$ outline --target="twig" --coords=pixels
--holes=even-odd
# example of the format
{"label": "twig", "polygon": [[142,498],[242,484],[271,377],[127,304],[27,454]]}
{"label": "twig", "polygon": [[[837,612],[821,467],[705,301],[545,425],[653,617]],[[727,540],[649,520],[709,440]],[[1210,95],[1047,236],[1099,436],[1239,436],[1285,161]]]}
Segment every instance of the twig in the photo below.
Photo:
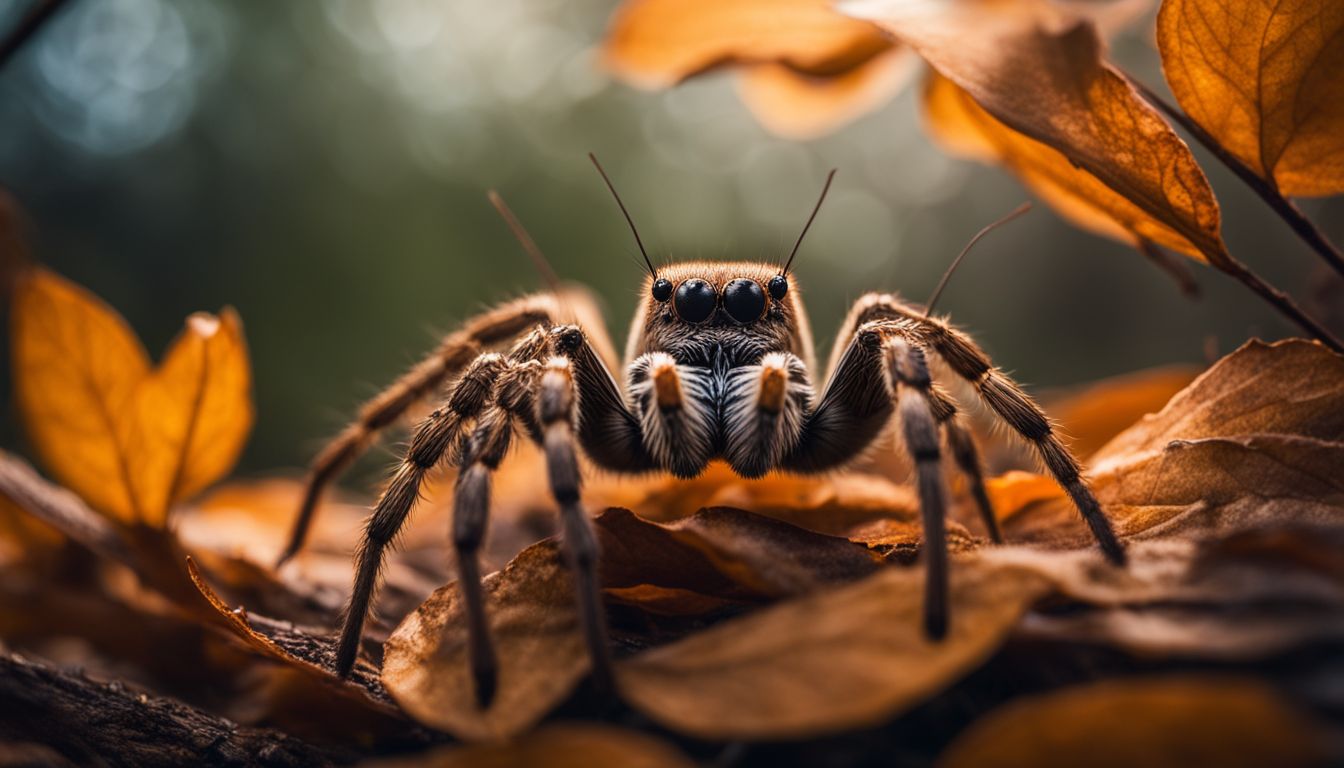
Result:
{"label": "twig", "polygon": [[360,754],[345,749],[314,745],[275,730],[240,726],[177,701],[135,691],[120,683],[97,683],[78,673],[59,670],[13,655],[0,655],[0,702],[4,702],[7,716],[0,719],[0,739],[46,744],[78,764],[153,765],[226,765],[306,766],[353,762]]}
{"label": "twig", "polygon": [[0,70],[4,67],[8,62],[41,27],[59,10],[65,5],[66,0],[39,0],[10,33],[0,44]]}
{"label": "twig", "polygon": [[1128,78],[1130,83],[1149,101],[1178,123],[1268,204],[1293,230],[1303,241],[1336,271],[1344,276],[1344,253],[1327,238],[1313,222],[1309,220],[1295,204],[1281,193],[1273,183],[1262,178],[1253,170],[1226,149],[1194,120],[1143,84],[1132,78]]}
{"label": "twig", "polygon": [[1200,288],[1187,264],[1179,257],[1174,257],[1161,249],[1149,240],[1140,238],[1136,246],[1137,250],[1158,268],[1169,275],[1176,283],[1182,295],[1189,299],[1194,300],[1200,298]]}

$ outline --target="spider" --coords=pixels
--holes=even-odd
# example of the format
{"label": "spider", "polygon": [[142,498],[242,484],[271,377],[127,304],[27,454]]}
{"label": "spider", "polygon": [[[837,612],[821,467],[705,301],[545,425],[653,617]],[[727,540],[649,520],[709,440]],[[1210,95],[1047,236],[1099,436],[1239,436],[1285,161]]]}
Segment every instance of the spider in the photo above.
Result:
{"label": "spider", "polygon": [[[560,510],[564,557],[573,574],[594,686],[613,690],[612,662],[597,573],[598,541],[581,499],[578,451],[603,470],[634,475],[662,471],[687,479],[700,474],[711,460],[725,460],[741,477],[759,477],[772,470],[812,474],[841,468],[873,446],[895,420],[914,463],[925,543],[924,631],[931,640],[944,637],[949,621],[945,483],[941,465],[945,448],[966,478],[991,540],[1002,540],[984,485],[977,448],[951,397],[931,379],[927,357],[937,355],[951,372],[970,383],[990,410],[1034,448],[1042,463],[1072,499],[1109,561],[1121,565],[1126,555],[1109,522],[1081,477],[1079,463],[1055,434],[1045,414],[966,334],[891,293],[870,293],[857,300],[840,330],[818,396],[811,331],[790,267],[835,175],[833,170],[785,264],[694,261],[654,267],[622,201],[596,158],[590,156],[629,224],[649,272],[627,342],[624,385],[613,376],[615,352],[600,321],[581,296],[556,290],[517,299],[470,319],[425,359],[365,406],[358,419],[323,450],[313,463],[302,508],[281,564],[300,549],[321,491],[410,407],[454,376],[439,407],[416,428],[403,458],[370,516],[356,559],[356,578],[336,651],[335,671],[345,677],[356,662],[364,625],[385,553],[414,505],[424,475],[447,458],[457,465],[452,536],[469,635],[468,653],[477,704],[487,708],[495,691],[496,667],[482,595],[479,556],[490,507],[491,478],[519,432],[543,448],[552,495]],[[540,254],[500,201],[493,199],[534,259]]]}

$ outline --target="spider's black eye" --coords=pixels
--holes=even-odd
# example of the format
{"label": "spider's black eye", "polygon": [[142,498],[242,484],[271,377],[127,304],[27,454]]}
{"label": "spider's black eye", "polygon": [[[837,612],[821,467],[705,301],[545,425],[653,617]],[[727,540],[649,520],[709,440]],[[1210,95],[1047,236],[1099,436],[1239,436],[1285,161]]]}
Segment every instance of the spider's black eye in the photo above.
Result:
{"label": "spider's black eye", "polygon": [[778,275],[770,279],[767,286],[771,297],[777,301],[782,299],[788,293],[788,279],[783,275]]}
{"label": "spider's black eye", "polygon": [[673,291],[673,284],[668,280],[664,278],[657,278],[652,285],[652,297],[658,302],[662,303],[667,301],[671,298]]}
{"label": "spider's black eye", "polygon": [[725,310],[735,320],[740,323],[746,323],[754,321],[760,318],[764,312],[766,303],[764,294],[759,284],[753,280],[742,278],[738,278],[728,283],[723,292],[723,301]]}
{"label": "spider's black eye", "polygon": [[717,296],[712,286],[704,280],[696,278],[692,278],[681,283],[676,289],[675,310],[679,318],[687,322],[698,323],[707,320],[714,311],[717,300]]}

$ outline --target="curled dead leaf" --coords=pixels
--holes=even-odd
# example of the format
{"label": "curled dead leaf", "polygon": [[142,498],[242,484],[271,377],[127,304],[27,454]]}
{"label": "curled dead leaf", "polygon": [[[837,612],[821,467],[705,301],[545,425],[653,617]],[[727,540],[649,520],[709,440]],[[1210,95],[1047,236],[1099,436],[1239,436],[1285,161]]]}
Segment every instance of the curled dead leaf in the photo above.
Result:
{"label": "curled dead leaf", "polygon": [[1181,676],[1143,680],[1102,682],[1026,698],[996,709],[965,731],[938,760],[941,768],[995,768],[1011,766],[1150,766],[1157,768],[1198,765],[1306,767],[1327,764],[1330,752],[1321,730],[1308,716],[1294,709],[1269,687],[1257,681],[1233,677]]}
{"label": "curled dead leaf", "polygon": [[1165,76],[1182,109],[1236,157],[1286,195],[1330,195],[1344,192],[1344,6],[1334,0],[1285,0],[1281,2],[1231,4],[1214,0],[1164,0],[1158,16],[1157,35]]}
{"label": "curled dead leaf", "polygon": [[121,316],[92,294],[44,269],[27,272],[18,283],[11,317],[16,395],[29,438],[48,470],[97,509],[124,524],[163,527],[172,505],[204,488],[231,469],[242,448],[253,419],[250,366],[239,317],[227,307],[219,316],[193,314],[157,369],[151,370],[147,354]]}
{"label": "curled dead leaf", "polygon": [[1102,44],[1092,24],[1044,0],[907,3],[896,0],[845,0],[837,8],[852,16],[872,21],[915,50],[948,81],[931,85],[926,102],[934,116],[935,133],[955,133],[942,124],[956,124],[957,141],[948,143],[1009,166],[1068,217],[1093,230],[1130,241],[1137,235],[1212,263],[1222,263],[1228,258],[1219,233],[1220,213],[1211,189],[1185,143],[1102,57]]}

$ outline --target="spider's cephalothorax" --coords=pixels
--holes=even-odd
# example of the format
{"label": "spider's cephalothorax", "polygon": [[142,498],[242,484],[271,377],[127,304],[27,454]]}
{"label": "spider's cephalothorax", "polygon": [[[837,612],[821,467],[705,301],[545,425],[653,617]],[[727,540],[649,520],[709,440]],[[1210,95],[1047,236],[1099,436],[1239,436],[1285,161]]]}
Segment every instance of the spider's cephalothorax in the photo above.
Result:
{"label": "spider's cephalothorax", "polygon": [[650,268],[628,340],[623,378],[617,381],[613,346],[585,292],[559,289],[509,302],[470,320],[399,381],[363,408],[360,418],[318,456],[286,558],[301,546],[319,492],[410,406],[450,380],[441,406],[417,428],[402,462],[371,515],[357,558],[356,582],[337,653],[336,670],[346,675],[355,662],[384,550],[405,521],[427,472],[449,457],[458,463],[453,529],[477,700],[485,707],[493,698],[496,668],[481,592],[478,551],[485,533],[492,475],[518,435],[543,446],[551,489],[561,514],[565,556],[573,571],[596,684],[608,688],[614,684],[596,566],[597,540],[580,498],[579,451],[606,470],[624,473],[668,472],[684,477],[696,476],[713,458],[724,458],[740,475],[756,477],[772,470],[812,474],[843,466],[871,448],[894,420],[915,463],[925,537],[925,629],[931,638],[944,636],[948,620],[943,452],[965,473],[990,538],[1001,540],[984,488],[977,449],[952,400],[930,377],[926,356],[939,356],[950,372],[970,383],[990,410],[1035,448],[1042,463],[1071,497],[1110,560],[1123,562],[1123,549],[1081,476],[1077,461],[1055,435],[1045,414],[961,331],[890,294],[874,293],[859,298],[839,332],[824,376],[816,377],[811,334],[790,266],[786,264],[690,262]]}

